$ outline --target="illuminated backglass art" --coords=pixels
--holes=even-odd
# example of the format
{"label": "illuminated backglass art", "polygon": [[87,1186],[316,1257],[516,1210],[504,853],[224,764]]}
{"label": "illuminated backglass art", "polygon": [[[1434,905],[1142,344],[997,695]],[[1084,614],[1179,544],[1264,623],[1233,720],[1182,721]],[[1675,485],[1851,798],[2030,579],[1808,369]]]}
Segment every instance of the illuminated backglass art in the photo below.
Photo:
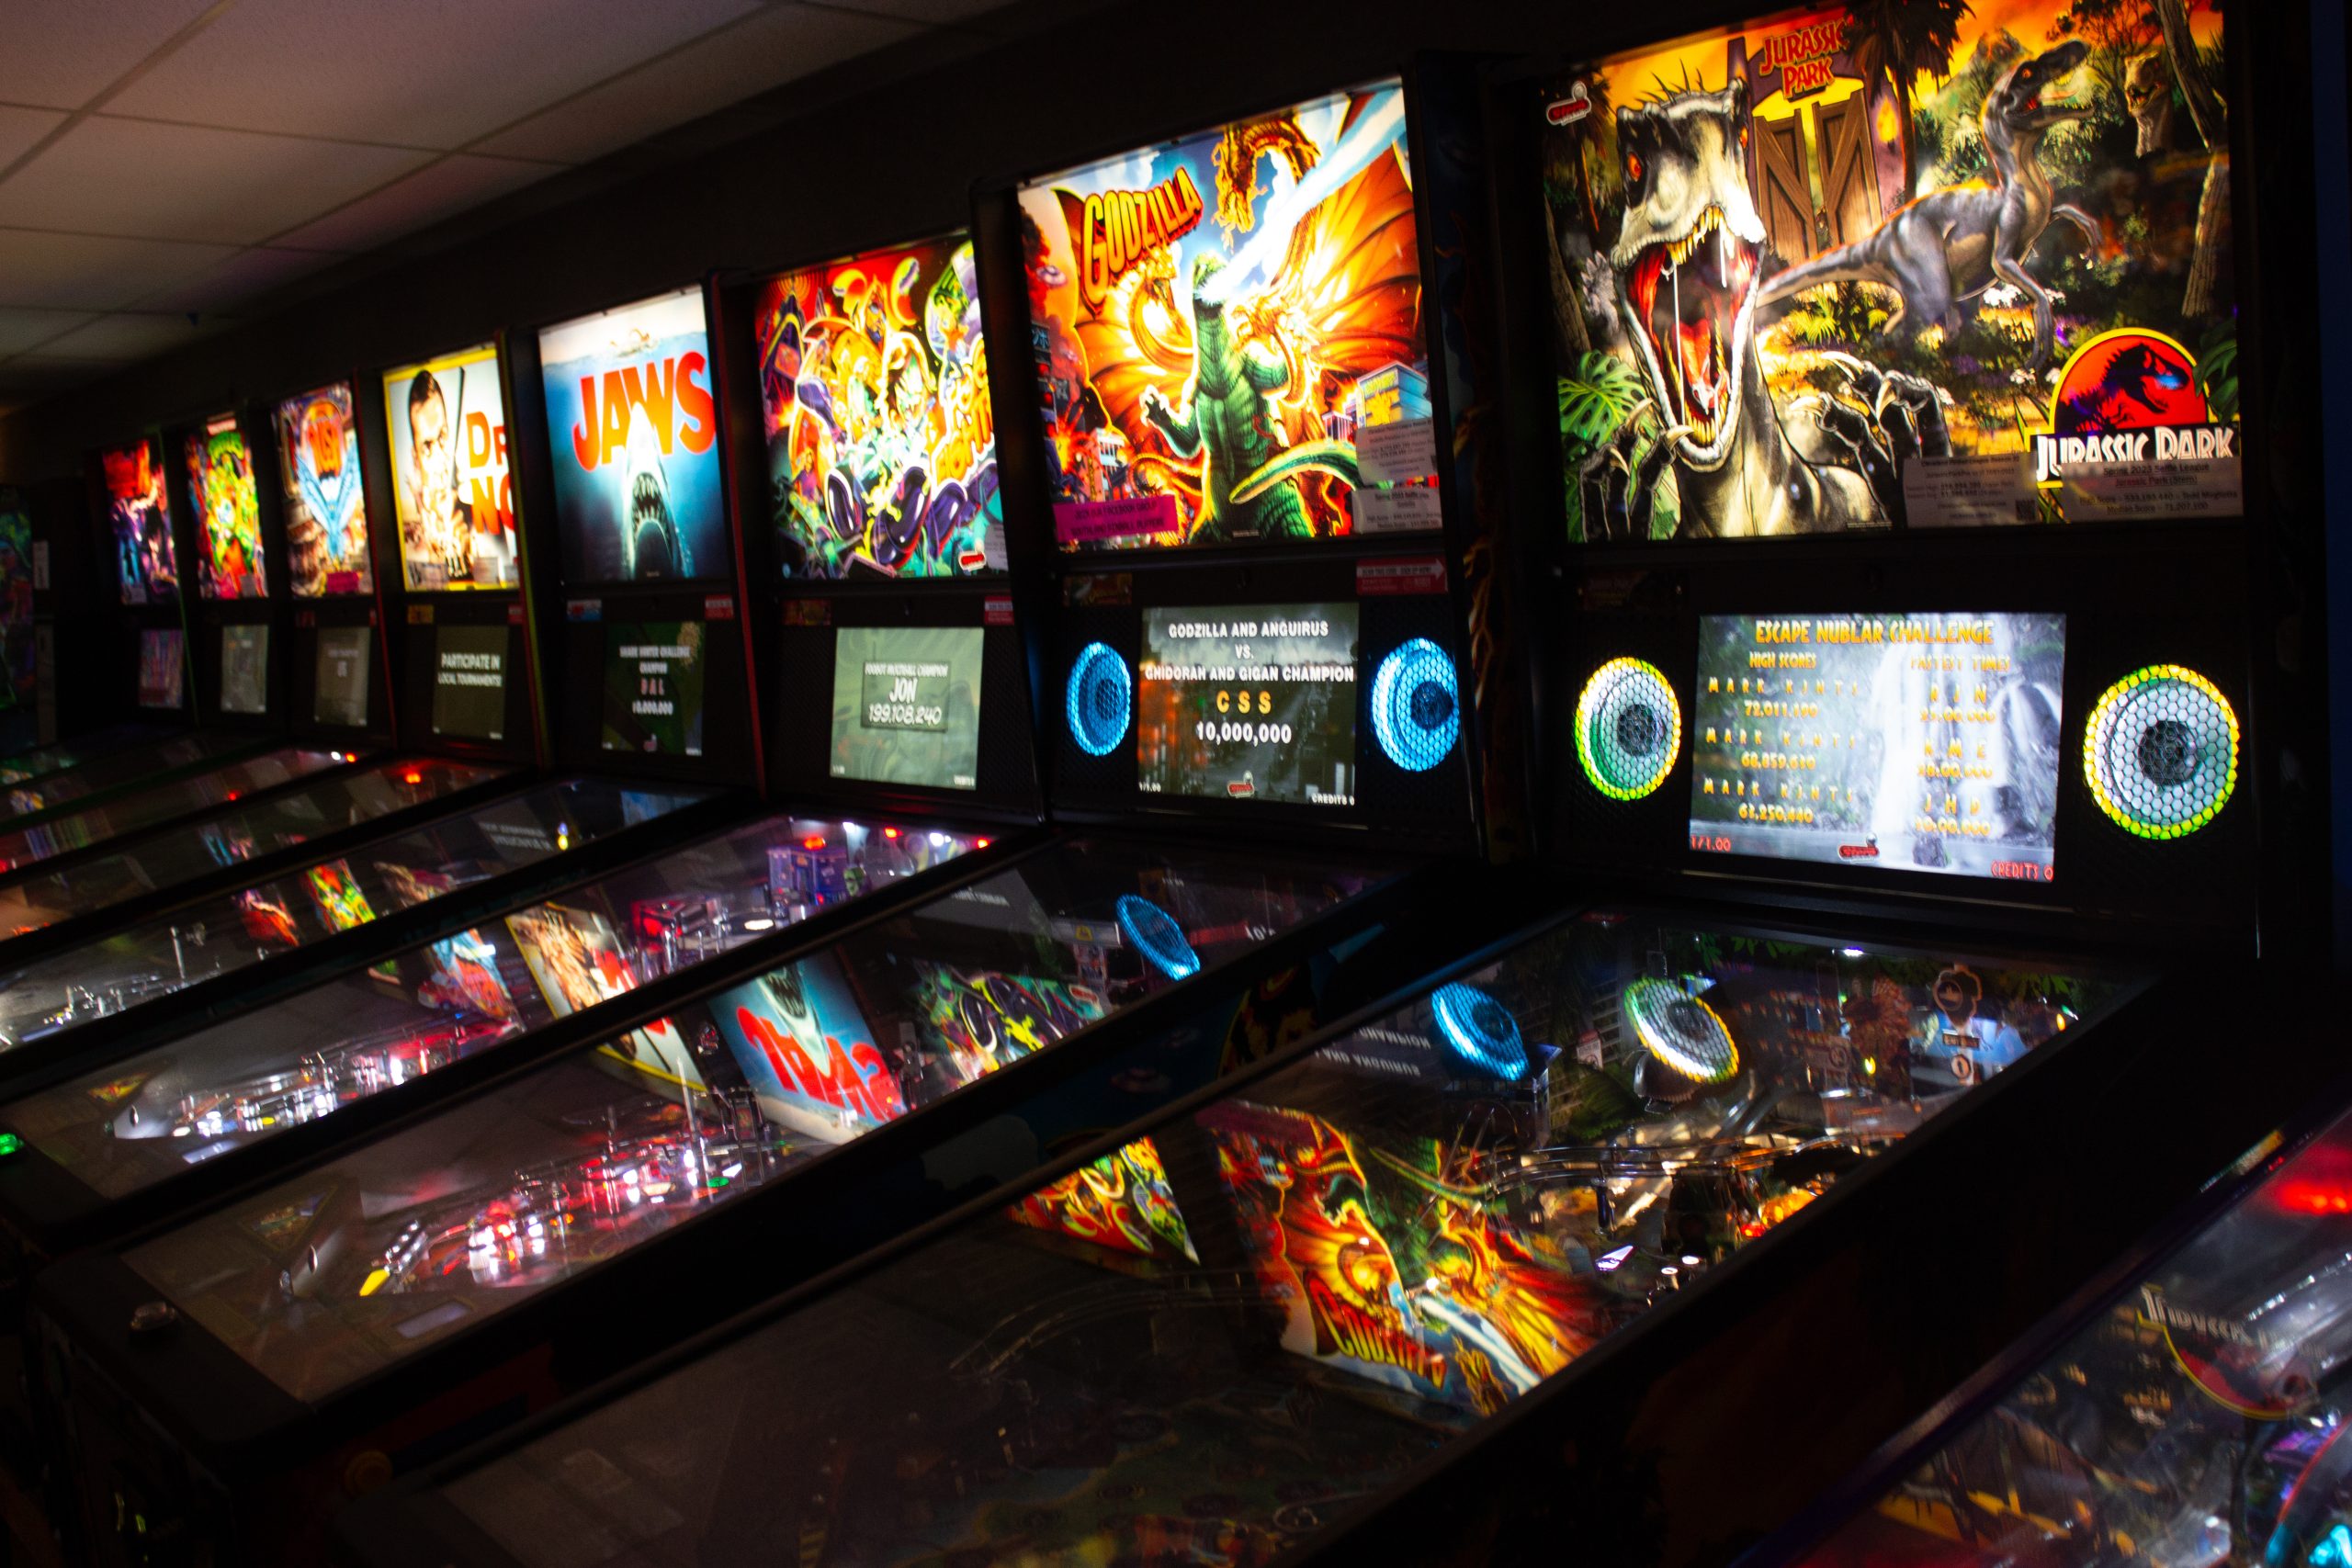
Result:
{"label": "illuminated backglass art", "polygon": [[1436,457],[1404,89],[1389,80],[1039,179],[1019,192],[1035,368],[1057,540],[1065,549],[1114,549],[1306,540],[1437,527]]}

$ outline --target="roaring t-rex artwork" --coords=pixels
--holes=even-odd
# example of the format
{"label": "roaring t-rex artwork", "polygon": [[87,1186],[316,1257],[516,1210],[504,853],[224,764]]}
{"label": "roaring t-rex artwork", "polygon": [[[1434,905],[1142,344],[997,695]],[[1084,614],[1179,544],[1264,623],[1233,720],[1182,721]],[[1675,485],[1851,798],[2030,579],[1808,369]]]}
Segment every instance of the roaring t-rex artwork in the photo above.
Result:
{"label": "roaring t-rex artwork", "polygon": [[1894,289],[1902,300],[1885,330],[1913,333],[1931,324],[1951,332],[1962,322],[1962,307],[1996,283],[2007,283],[2031,304],[2034,321],[2033,365],[2048,361],[2054,341],[2053,298],[2026,267],[2027,259],[2055,217],[2066,220],[2095,247],[2101,238],[2098,223],[2081,209],[2059,199],[2038,158],[2041,143],[2054,126],[2090,116],[2088,102],[2044,98],[2084,63],[2089,49],[2078,39],[2022,60],[1995,82],[1982,108],[1981,124],[1990,176],[1932,191],[1898,209],[1868,235],[1785,270],[1765,285],[1759,303],[1769,306],[1826,283],[1864,281]]}
{"label": "roaring t-rex artwork", "polygon": [[1842,355],[1826,355],[1846,382],[1842,396],[1800,398],[1777,408],[1757,357],[1756,316],[1766,231],[1749,190],[1746,151],[1751,132],[1747,84],[1736,78],[1717,92],[1686,91],[1616,114],[1616,134],[1627,203],[1617,240],[1607,257],[1616,310],[1645,397],[1582,468],[1587,517],[1597,536],[1646,538],[1659,482],[1671,464],[1686,533],[1714,529],[1765,534],[1844,529],[1898,515],[1901,461],[1950,449],[1940,399],[1928,382]]}

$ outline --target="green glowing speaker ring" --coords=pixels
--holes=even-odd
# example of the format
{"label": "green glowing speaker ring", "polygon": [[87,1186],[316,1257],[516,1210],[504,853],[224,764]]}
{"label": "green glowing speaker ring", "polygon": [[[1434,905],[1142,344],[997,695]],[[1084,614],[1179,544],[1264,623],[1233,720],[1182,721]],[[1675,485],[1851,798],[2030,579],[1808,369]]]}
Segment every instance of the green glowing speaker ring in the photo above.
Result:
{"label": "green glowing speaker ring", "polygon": [[1602,664],[1586,682],[1577,708],[1575,739],[1578,762],[1587,780],[1604,795],[1623,802],[1649,795],[1664,783],[1679,758],[1682,736],[1682,712],[1671,684],[1656,666],[1638,659],[1620,656]]}
{"label": "green glowing speaker ring", "polygon": [[2161,841],[2186,837],[2211,823],[2233,794],[2239,768],[2240,729],[2233,709],[2211,681],[2185,666],[2161,663],[2138,670],[2111,685],[2098,699],[2086,724],[2084,746],[2085,777],[2099,807],[2109,819],[2136,837]]}
{"label": "green glowing speaker ring", "polygon": [[1705,1001],[1688,994],[1681,986],[1652,976],[1630,981],[1621,996],[1621,1007],[1644,1048],[1667,1066],[1702,1086],[1727,1082],[1738,1070],[1740,1055],[1724,1020]]}

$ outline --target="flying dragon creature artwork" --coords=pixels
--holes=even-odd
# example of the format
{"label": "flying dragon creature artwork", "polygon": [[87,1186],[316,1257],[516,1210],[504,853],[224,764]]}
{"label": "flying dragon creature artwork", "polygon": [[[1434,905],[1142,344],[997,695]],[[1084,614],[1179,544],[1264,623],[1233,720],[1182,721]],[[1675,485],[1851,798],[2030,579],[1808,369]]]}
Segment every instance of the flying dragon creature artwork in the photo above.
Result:
{"label": "flying dragon creature artwork", "polygon": [[348,383],[338,383],[280,403],[274,413],[285,500],[287,546],[292,590],[299,598],[372,592],[368,527],[351,390]]}
{"label": "flying dragon creature artwork", "polygon": [[[1024,187],[1021,199],[1035,358],[1057,541],[1067,549],[1298,540],[1437,525],[1423,307],[1402,86],[1391,81],[1047,178]],[[1361,438],[1381,426],[1398,427],[1372,443]]]}
{"label": "flying dragon creature artwork", "polygon": [[[2149,7],[2139,29],[2086,23],[2083,0],[2017,0],[2016,4],[1816,6],[1650,48],[1567,73],[1540,94],[1546,256],[1569,536],[1589,541],[2237,513],[2241,509],[2228,206],[2228,141],[2219,8],[2192,0]],[[2102,384],[2105,367],[2140,379]]]}
{"label": "flying dragon creature artwork", "polygon": [[777,540],[786,576],[834,580],[854,575],[946,576],[1002,570],[1002,513],[972,245],[956,236],[782,274],[763,286],[756,312],[763,409]]}

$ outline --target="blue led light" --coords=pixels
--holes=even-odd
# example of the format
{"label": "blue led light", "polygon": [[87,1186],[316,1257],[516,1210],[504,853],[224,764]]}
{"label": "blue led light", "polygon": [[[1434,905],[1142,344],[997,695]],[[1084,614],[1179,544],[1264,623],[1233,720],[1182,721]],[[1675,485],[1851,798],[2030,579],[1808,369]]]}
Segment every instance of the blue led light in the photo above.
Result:
{"label": "blue led light", "polygon": [[1170,980],[1182,980],[1199,972],[1203,964],[1173,916],[1151,901],[1136,895],[1122,895],[1115,902],[1115,917],[1124,934],[1147,961]]}
{"label": "blue led light", "polygon": [[1066,689],[1066,714],[1069,735],[1080,750],[1096,757],[1109,754],[1126,734],[1132,713],[1133,682],[1125,661],[1106,644],[1096,640],[1085,646],[1072,664]]}
{"label": "blue led light", "polygon": [[1485,991],[1465,984],[1453,983],[1438,988],[1430,998],[1435,1021],[1447,1043],[1467,1063],[1499,1078],[1515,1081],[1528,1071],[1531,1063],[1519,1024],[1510,1011]]}
{"label": "blue led light", "polygon": [[1460,735],[1459,689],[1452,660],[1430,639],[1417,637],[1403,643],[1385,657],[1378,667],[1371,696],[1374,736],[1382,751],[1399,768],[1417,773],[1431,769],[1451,753]]}

